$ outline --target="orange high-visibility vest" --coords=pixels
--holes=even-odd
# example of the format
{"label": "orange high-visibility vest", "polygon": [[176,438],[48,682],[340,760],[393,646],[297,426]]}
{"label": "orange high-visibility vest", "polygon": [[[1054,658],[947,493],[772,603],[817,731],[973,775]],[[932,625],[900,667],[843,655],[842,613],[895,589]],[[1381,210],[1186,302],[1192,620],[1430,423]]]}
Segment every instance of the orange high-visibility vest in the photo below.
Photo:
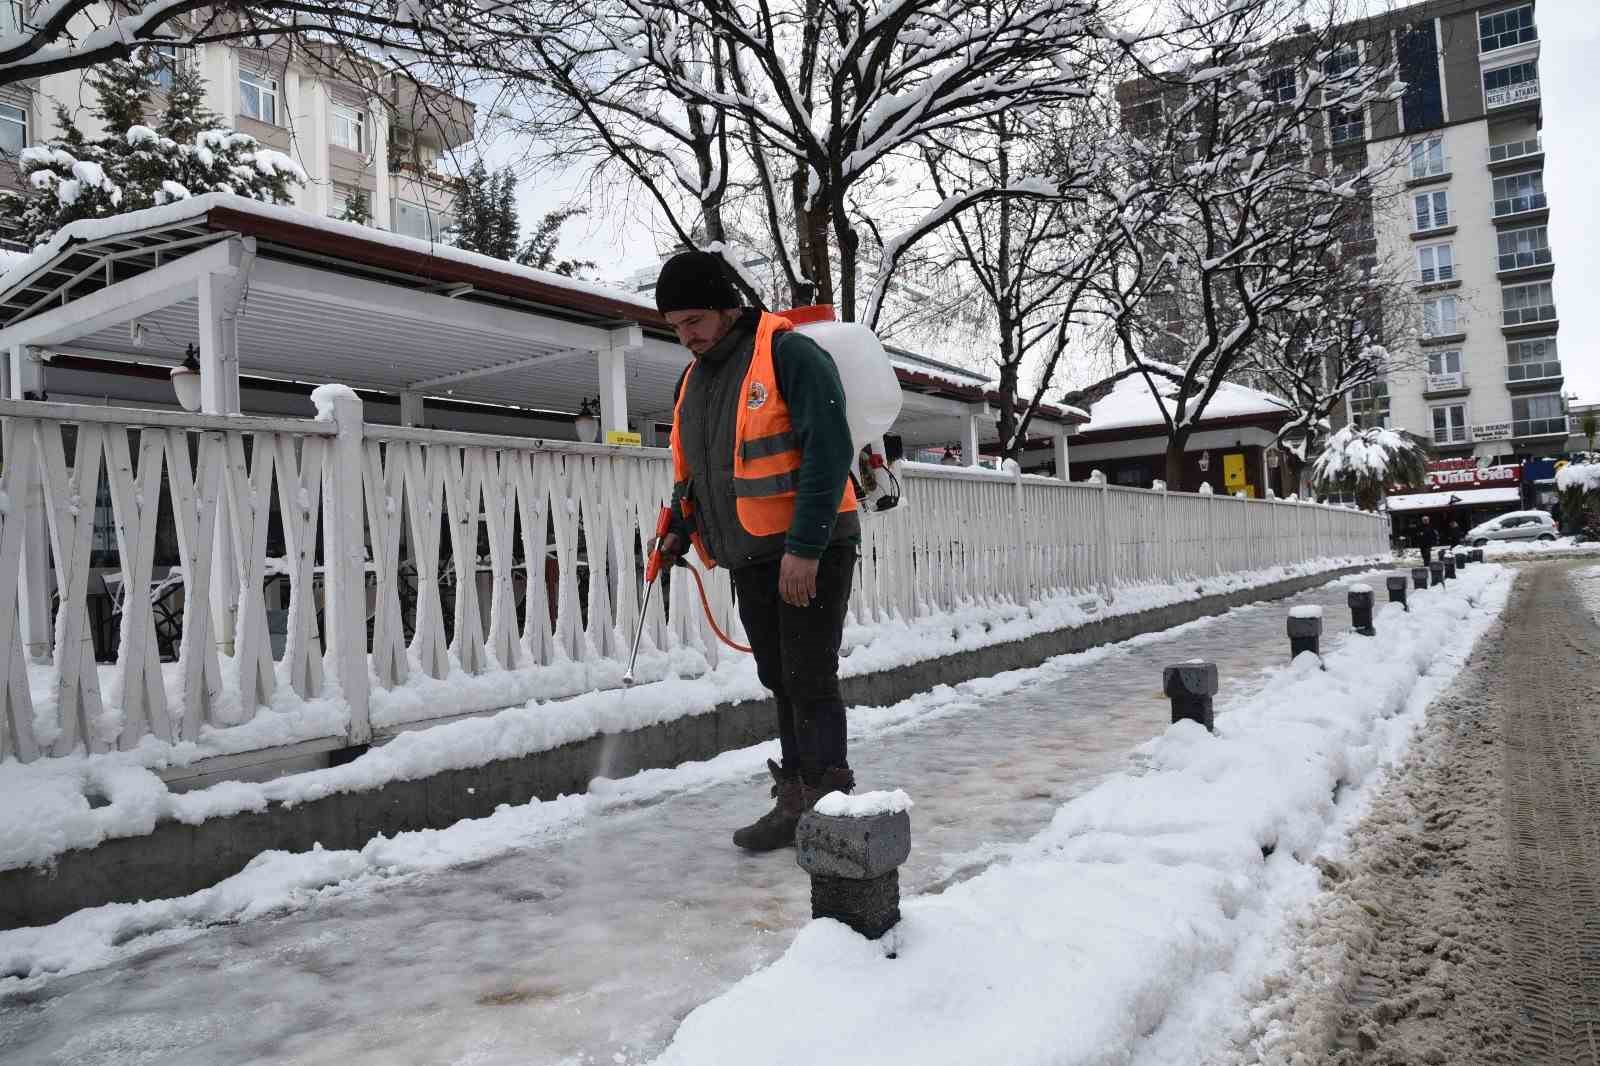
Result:
{"label": "orange high-visibility vest", "polygon": [[[795,327],[789,318],[765,312],[760,316],[750,364],[740,391],[745,401],[738,407],[733,460],[734,489],[737,518],[747,533],[759,537],[786,533],[792,522],[802,456],[786,403],[778,387],[773,360],[775,335]],[[683,399],[697,364],[691,363],[679,389],[671,437],[675,481],[682,488],[692,475],[682,447],[679,429]],[[838,513],[850,513],[858,508],[853,485],[845,479]],[[692,537],[697,554],[707,568],[717,565],[697,533]],[[685,517],[692,516],[692,502],[685,499],[681,507]]]}

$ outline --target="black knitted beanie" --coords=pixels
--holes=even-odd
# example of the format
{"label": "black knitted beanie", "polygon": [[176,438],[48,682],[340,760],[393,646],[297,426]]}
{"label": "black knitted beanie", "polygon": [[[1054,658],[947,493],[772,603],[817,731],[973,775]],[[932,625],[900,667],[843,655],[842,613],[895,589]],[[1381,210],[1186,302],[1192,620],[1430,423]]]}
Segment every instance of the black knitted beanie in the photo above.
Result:
{"label": "black knitted beanie", "polygon": [[662,313],[687,310],[740,308],[743,304],[738,291],[728,277],[725,262],[719,253],[704,251],[685,251],[674,256],[663,265],[655,289],[656,305]]}

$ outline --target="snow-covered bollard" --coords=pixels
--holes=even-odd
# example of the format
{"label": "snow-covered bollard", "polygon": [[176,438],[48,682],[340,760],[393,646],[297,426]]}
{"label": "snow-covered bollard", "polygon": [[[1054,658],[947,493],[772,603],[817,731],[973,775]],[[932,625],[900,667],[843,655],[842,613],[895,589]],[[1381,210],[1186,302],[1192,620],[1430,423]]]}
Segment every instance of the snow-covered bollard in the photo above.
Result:
{"label": "snow-covered bollard", "polygon": [[892,790],[851,796],[835,792],[821,798],[812,810],[802,815],[796,832],[797,862],[811,877],[813,918],[834,918],[869,939],[879,938],[900,920],[898,870],[910,852],[909,808],[914,804],[903,790]]}
{"label": "snow-covered bollard", "polygon": [[1428,567],[1416,567],[1410,570],[1415,589],[1421,590],[1430,587],[1430,571]]}
{"label": "snow-covered bollard", "polygon": [[1444,565],[1442,560],[1433,560],[1428,566],[1431,578],[1430,584],[1435,586],[1443,584],[1445,580]]}
{"label": "snow-covered bollard", "polygon": [[1447,579],[1455,579],[1457,576],[1457,570],[1454,556],[1448,554],[1443,557],[1442,561],[1444,577]]}
{"label": "snow-covered bollard", "polygon": [[1292,659],[1308,651],[1320,658],[1320,638],[1322,631],[1322,607],[1313,605],[1295,606],[1290,609],[1287,624]]}
{"label": "snow-covered bollard", "polygon": [[1171,704],[1171,721],[1175,723],[1185,720],[1197,722],[1209,731],[1214,731],[1213,698],[1218,689],[1218,671],[1215,663],[1199,660],[1190,661],[1165,667],[1163,673],[1163,690]]}
{"label": "snow-covered bollard", "polygon": [[1373,590],[1364,584],[1352,585],[1348,592],[1347,602],[1352,614],[1352,622],[1355,632],[1368,636],[1377,635],[1373,623],[1373,616],[1375,597]]}
{"label": "snow-covered bollard", "polygon": [[1387,577],[1386,582],[1389,602],[1397,602],[1408,611],[1407,600],[1407,594],[1410,583],[1405,575],[1394,575]]}

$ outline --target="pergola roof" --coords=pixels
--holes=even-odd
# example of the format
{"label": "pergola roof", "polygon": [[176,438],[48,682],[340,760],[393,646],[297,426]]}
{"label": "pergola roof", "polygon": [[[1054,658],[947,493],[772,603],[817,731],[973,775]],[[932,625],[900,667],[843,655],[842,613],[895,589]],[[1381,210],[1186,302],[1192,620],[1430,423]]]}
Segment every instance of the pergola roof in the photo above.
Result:
{"label": "pergola roof", "polygon": [[[22,344],[71,355],[159,364],[180,362],[188,344],[202,345],[207,327],[207,276],[236,278],[230,322],[237,332],[238,371],[248,376],[308,382],[334,381],[380,391],[564,412],[607,390],[599,384],[601,353],[625,350],[626,407],[637,417],[669,420],[674,387],[689,357],[649,298],[460,250],[221,193],[138,212],[72,224],[0,276],[0,349]],[[961,419],[993,398],[980,377],[910,353],[896,354],[897,372],[906,394],[906,427],[940,440],[958,438]],[[1070,425],[1075,415],[1051,407],[1044,420]]]}

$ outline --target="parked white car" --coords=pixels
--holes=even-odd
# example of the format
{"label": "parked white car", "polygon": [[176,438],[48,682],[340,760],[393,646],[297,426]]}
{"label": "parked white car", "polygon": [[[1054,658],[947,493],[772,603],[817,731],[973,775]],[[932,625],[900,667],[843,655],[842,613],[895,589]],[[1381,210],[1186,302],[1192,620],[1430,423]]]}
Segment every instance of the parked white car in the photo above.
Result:
{"label": "parked white car", "polygon": [[1543,511],[1518,511],[1502,515],[1469,530],[1465,538],[1466,543],[1479,548],[1493,540],[1555,540],[1559,532],[1551,515]]}

